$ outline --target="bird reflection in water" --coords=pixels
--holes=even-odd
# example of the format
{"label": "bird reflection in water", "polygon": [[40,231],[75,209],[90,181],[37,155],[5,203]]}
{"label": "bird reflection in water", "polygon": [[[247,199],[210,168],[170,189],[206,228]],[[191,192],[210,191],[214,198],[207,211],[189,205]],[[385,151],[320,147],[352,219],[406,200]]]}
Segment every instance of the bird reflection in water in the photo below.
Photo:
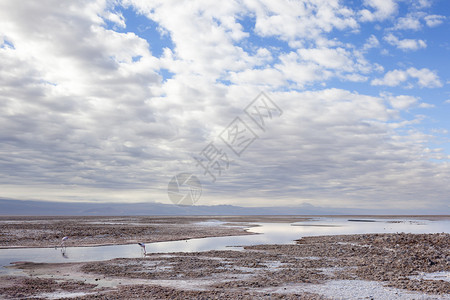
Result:
{"label": "bird reflection in water", "polygon": [[63,258],[68,259],[69,257],[67,254],[67,250],[68,249],[64,248],[59,249],[61,250],[61,254]]}

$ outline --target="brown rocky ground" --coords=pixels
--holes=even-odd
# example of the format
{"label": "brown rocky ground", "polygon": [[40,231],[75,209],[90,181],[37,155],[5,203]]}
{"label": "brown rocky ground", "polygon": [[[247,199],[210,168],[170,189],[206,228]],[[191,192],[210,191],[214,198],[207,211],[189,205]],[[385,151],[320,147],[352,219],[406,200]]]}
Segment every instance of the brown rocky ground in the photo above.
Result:
{"label": "brown rocky ground", "polygon": [[[450,234],[412,234],[398,233],[396,234],[379,234],[317,237],[308,237],[297,241],[297,245],[283,245],[246,247],[246,249],[262,250],[268,253],[282,253],[287,254],[291,257],[289,271],[283,270],[283,276],[287,278],[295,278],[298,273],[296,269],[309,269],[301,263],[296,262],[296,258],[312,256],[318,257],[320,268],[335,268],[340,271],[328,275],[332,278],[341,279],[361,279],[385,282],[387,286],[440,295],[448,294],[450,290],[450,282],[434,280],[418,280],[410,278],[422,272],[431,273],[442,271],[450,272]],[[267,278],[278,277],[268,274]],[[257,281],[261,282],[262,278]]]}
{"label": "brown rocky ground", "polygon": [[[58,281],[54,279],[26,277],[13,277],[8,276],[3,278],[0,284],[0,296],[4,297],[7,299],[28,299],[32,296],[52,293],[57,292],[66,292],[71,293],[78,292],[82,292],[87,289],[91,289],[96,286],[92,284],[87,284],[82,282],[69,280],[65,281]],[[46,299],[43,295],[42,297],[38,297],[35,299]]]}
{"label": "brown rocky ground", "polygon": [[[47,295],[42,293],[67,292],[71,293],[85,291],[84,295],[75,295],[82,299],[327,299],[325,291],[327,282],[338,280],[378,282],[381,289],[388,287],[396,288],[395,295],[410,291],[419,296],[406,299],[450,299],[450,281],[419,279],[415,276],[423,272],[428,273],[450,271],[450,234],[376,234],[310,237],[304,238],[291,245],[264,245],[245,247],[244,251],[215,251],[192,253],[151,254],[138,259],[117,259],[99,262],[64,264],[42,264],[24,263],[16,266],[32,277],[14,277],[2,282],[14,283],[13,287],[0,283],[0,297],[23,299],[30,296]],[[308,291],[309,286],[320,287],[316,293]],[[336,295],[334,299],[341,298]]]}

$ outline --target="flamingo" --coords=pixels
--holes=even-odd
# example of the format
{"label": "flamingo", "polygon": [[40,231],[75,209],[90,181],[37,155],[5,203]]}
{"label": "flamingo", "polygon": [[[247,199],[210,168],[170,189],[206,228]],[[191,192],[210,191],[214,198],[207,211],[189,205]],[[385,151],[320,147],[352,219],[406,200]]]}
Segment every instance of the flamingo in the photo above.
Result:
{"label": "flamingo", "polygon": [[141,251],[143,251],[144,255],[146,255],[146,251],[145,244],[140,242],[137,244],[141,247]]}
{"label": "flamingo", "polygon": [[[61,248],[65,247],[65,243],[69,238],[68,236],[64,236],[61,241],[60,248]],[[55,246],[55,250],[57,247],[59,246]]]}

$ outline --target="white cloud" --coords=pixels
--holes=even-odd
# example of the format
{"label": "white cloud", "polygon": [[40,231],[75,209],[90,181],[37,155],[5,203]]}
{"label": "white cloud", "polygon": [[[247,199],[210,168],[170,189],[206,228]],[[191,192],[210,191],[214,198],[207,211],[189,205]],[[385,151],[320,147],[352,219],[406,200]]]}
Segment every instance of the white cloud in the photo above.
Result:
{"label": "white cloud", "polygon": [[322,80],[326,80],[334,77],[345,81],[362,82],[368,80],[366,75],[379,67],[371,64],[363,57],[362,52],[349,49],[345,49],[341,47],[333,48],[322,47],[320,48],[307,48],[300,49],[295,53],[293,52],[279,56],[281,63],[275,65],[276,69],[282,72],[286,79],[296,83],[298,87],[304,87],[308,84]]}
{"label": "white cloud", "polygon": [[397,11],[397,5],[394,1],[390,0],[365,0],[364,3],[365,5],[374,9],[374,12],[367,9],[364,9],[359,12],[361,21],[365,22],[369,21],[370,22],[375,21],[384,20],[394,15]]}
{"label": "white cloud", "polygon": [[347,74],[349,75],[344,75],[344,77],[343,78],[349,81],[354,82],[366,82],[368,79],[368,77],[358,74]]}
{"label": "white cloud", "polygon": [[394,109],[403,110],[410,108],[410,107],[418,102],[418,101],[417,97],[406,95],[400,95],[398,96],[392,96],[388,97],[388,99],[391,105]]}
{"label": "white cloud", "polygon": [[369,49],[379,47],[380,44],[378,39],[373,35],[371,35],[366,41],[366,42],[363,46],[363,50],[365,50],[365,51]]}
{"label": "white cloud", "polygon": [[[130,147],[128,142],[135,142],[141,138],[140,131],[154,128],[153,142],[158,139],[156,132],[162,137],[171,136],[170,129],[158,128],[152,109],[144,102],[154,95],[152,89],[158,87],[160,79],[157,62],[151,55],[147,42],[139,38],[134,33],[122,34],[104,29],[102,19],[98,16],[104,14],[106,9],[102,2],[90,3],[87,8],[83,3],[72,4],[74,9],[69,10],[59,0],[46,6],[30,3],[18,6],[10,2],[11,7],[1,7],[0,27],[5,30],[14,42],[15,49],[1,49],[0,64],[11,67],[0,71],[3,92],[0,97],[6,111],[0,118],[4,132],[3,139],[14,137],[15,142],[2,148],[2,153],[17,148],[15,152],[9,156],[12,162],[18,162],[29,156],[34,157],[35,161],[27,159],[28,171],[20,176],[21,170],[8,167],[10,180],[17,178],[32,182],[34,177],[47,182],[58,179],[54,184],[85,184],[94,186],[115,185],[120,186],[133,185],[133,175],[119,175],[122,169],[133,170],[142,174],[146,163],[137,168],[139,157],[156,157],[162,153],[159,149],[151,147],[152,140],[149,139],[138,147]],[[142,58],[138,61],[132,61],[137,56]],[[42,19],[43,14],[51,16]]]}
{"label": "white cloud", "polygon": [[426,103],[420,103],[419,106],[421,108],[434,108],[435,106],[434,104]]}
{"label": "white cloud", "polygon": [[381,85],[396,86],[405,81],[409,78],[407,72],[400,70],[394,70],[386,73],[383,79],[375,79],[371,81],[372,85]]}
{"label": "white cloud", "polygon": [[[268,179],[261,174],[269,173],[274,176],[266,184],[272,192],[283,190],[287,194],[299,194],[303,197],[313,199],[318,204],[328,203],[326,198],[341,199],[353,199],[362,195],[382,195],[387,197],[385,204],[394,199],[390,193],[413,200],[406,195],[423,189],[429,183],[442,190],[442,182],[424,178],[433,174],[436,170],[429,169],[420,159],[425,147],[423,145],[430,137],[413,131],[403,134],[395,134],[396,129],[401,131],[417,122],[394,121],[395,114],[384,104],[383,98],[371,97],[337,89],[328,89],[314,92],[291,92],[277,93],[272,96],[284,110],[282,118],[268,133],[267,137],[245,156],[246,165],[259,167],[246,168],[247,175],[237,176],[233,183],[245,183],[254,197],[262,196],[260,183]],[[390,99],[400,109],[404,109],[417,102],[416,98],[407,96]],[[268,148],[273,149],[272,156],[263,155]],[[286,140],[292,141],[278,149]],[[253,179],[249,184],[245,179],[249,177]],[[378,204],[385,200],[376,200]],[[427,188],[427,192],[434,192]],[[434,174],[440,173],[443,169]]]}
{"label": "white cloud", "polygon": [[247,84],[251,85],[260,86],[264,91],[268,87],[278,88],[284,85],[286,85],[286,81],[283,75],[279,70],[270,68],[266,69],[249,69],[238,73],[234,72],[230,72],[229,80],[236,84]]}
{"label": "white cloud", "polygon": [[118,26],[122,28],[126,28],[125,19],[122,14],[123,13],[112,12],[110,11],[105,14],[105,18],[110,21],[114,23],[117,27]]}
{"label": "white cloud", "polygon": [[298,52],[300,60],[305,61],[309,61],[328,69],[337,69],[341,70],[348,71],[352,70],[352,65],[353,63],[349,52],[342,48],[331,49],[329,48],[323,48],[321,49],[317,48],[315,49],[299,49]]}
{"label": "white cloud", "polygon": [[422,40],[409,39],[405,39],[401,40],[399,39],[391,33],[384,37],[384,38],[388,43],[404,51],[412,51],[420,49],[426,48],[427,46],[426,42]]}
{"label": "white cloud", "polygon": [[414,31],[421,29],[421,24],[418,16],[410,15],[409,16],[400,18],[398,18],[396,23],[394,27],[395,30],[416,30]]}
{"label": "white cloud", "polygon": [[441,15],[429,15],[424,18],[426,22],[427,26],[431,27],[435,27],[441,25],[446,19],[446,17]]}
{"label": "white cloud", "polygon": [[442,85],[436,73],[425,68],[419,70],[414,68],[409,68],[407,71],[409,75],[410,76],[417,79],[420,87],[441,87]]}
{"label": "white cloud", "polygon": [[426,8],[431,6],[433,2],[433,0],[415,0],[411,1],[414,6],[419,9]]}
{"label": "white cloud", "polygon": [[295,82],[299,87],[303,87],[309,83],[319,80],[324,80],[332,76],[333,74],[331,71],[322,69],[319,65],[309,62],[303,62],[299,61],[299,56],[295,53],[290,53],[285,55],[281,55],[280,58],[281,63],[275,65],[275,68],[279,70],[287,80]]}
{"label": "white cloud", "polygon": [[427,88],[441,87],[442,85],[441,81],[436,73],[426,68],[423,68],[419,70],[415,68],[409,68],[406,70],[395,70],[387,72],[382,79],[376,79],[372,80],[371,84],[376,85],[397,86],[411,78],[417,79],[417,84],[421,87],[429,87]]}
{"label": "white cloud", "polygon": [[349,8],[341,5],[340,1],[335,0],[327,1],[318,1],[308,0],[301,2],[280,1],[275,2],[268,0],[258,1],[248,0],[244,2],[248,9],[255,13],[256,19],[255,32],[262,36],[279,36],[284,40],[289,41],[292,45],[300,39],[315,39],[326,33],[336,29],[341,30],[349,28],[357,28],[358,25],[354,17],[354,12]]}

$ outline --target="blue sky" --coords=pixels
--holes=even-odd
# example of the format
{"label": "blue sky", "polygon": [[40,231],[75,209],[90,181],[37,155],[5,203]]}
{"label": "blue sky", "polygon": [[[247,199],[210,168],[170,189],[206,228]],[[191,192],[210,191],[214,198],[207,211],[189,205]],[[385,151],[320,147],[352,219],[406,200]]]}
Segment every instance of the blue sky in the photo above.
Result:
{"label": "blue sky", "polygon": [[[320,0],[278,1],[252,0],[216,2],[203,0],[175,1],[102,0],[72,3],[49,1],[17,3],[11,0],[0,3],[0,126],[0,198],[58,201],[144,201],[170,203],[166,188],[173,175],[190,172],[198,177],[204,189],[199,205],[228,204],[250,206],[311,205],[368,208],[386,207],[396,209],[408,206],[420,210],[432,205],[449,211],[450,171],[450,95],[449,40],[450,4],[443,0],[356,0],[352,1]],[[230,124],[244,124],[248,134],[253,132],[256,137],[239,156],[232,150],[223,136]],[[260,92],[267,97],[265,104],[276,105],[283,112],[269,118],[263,131],[244,111],[252,102],[261,104]],[[214,145],[223,161],[211,160],[209,167],[221,165],[222,169],[204,171],[193,157],[205,155],[207,145]],[[241,123],[230,123],[238,117]]]}

